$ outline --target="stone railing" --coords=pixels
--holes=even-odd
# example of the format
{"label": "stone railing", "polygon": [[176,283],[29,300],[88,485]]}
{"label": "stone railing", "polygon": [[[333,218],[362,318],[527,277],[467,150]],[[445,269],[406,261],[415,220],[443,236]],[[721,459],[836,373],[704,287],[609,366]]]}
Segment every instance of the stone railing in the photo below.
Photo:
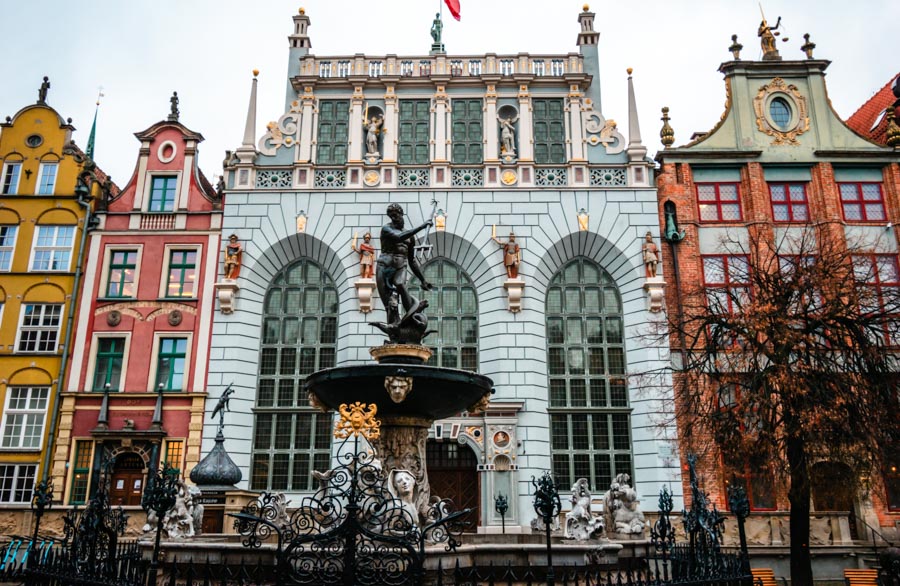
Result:
{"label": "stone railing", "polygon": [[175,226],[176,215],[172,213],[156,214],[141,214],[140,230],[173,230]]}
{"label": "stone railing", "polygon": [[375,57],[358,56],[319,58],[311,56],[302,60],[301,75],[318,77],[323,79],[365,76],[371,78],[385,77],[430,77],[434,75],[448,75],[452,77],[479,77],[485,75],[498,75],[503,76],[526,75],[538,77],[561,77],[571,73],[583,73],[583,57],[575,52],[565,55],[527,55],[448,56],[444,55],[399,57],[395,56]]}

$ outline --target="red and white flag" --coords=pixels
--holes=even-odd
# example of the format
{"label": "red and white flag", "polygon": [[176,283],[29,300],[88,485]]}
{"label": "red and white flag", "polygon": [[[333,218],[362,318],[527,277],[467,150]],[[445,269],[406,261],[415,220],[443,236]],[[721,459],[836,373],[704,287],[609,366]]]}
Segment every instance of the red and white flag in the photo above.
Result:
{"label": "red and white flag", "polygon": [[444,0],[453,17],[458,21],[460,20],[460,0]]}

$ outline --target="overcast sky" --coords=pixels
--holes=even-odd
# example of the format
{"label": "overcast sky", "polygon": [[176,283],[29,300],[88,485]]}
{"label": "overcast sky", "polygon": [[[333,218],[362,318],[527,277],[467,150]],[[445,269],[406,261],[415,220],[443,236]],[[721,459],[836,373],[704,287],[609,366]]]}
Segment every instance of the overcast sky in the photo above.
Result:
{"label": "overcast sky", "polygon": [[[287,40],[297,8],[303,4],[312,21],[310,32],[314,54],[426,54],[431,42],[429,31],[439,0],[256,0],[92,0],[88,1],[36,0],[4,3],[0,48],[5,56],[0,112],[4,118],[35,100],[42,75],[49,75],[52,85],[48,102],[77,127],[76,143],[86,145],[99,85],[105,88],[98,123],[96,160],[123,187],[133,174],[139,144],[133,135],[167,116],[172,90],[181,96],[181,122],[207,139],[200,147],[200,166],[210,178],[220,173],[224,150],[236,148],[242,140],[252,69],[260,69],[257,140],[266,123],[282,115],[287,63]],[[709,130],[723,113],[724,87],[718,65],[729,58],[730,35],[736,33],[744,46],[743,59],[758,59],[761,53],[756,31],[760,18],[758,0],[588,0],[597,14],[604,115],[627,129],[626,67],[633,67],[643,137],[652,154],[659,148],[660,106],[669,105],[678,145],[688,140],[692,132]],[[803,33],[809,32],[817,46],[815,57],[832,60],[827,79],[830,97],[838,114],[844,119],[900,71],[900,44],[896,31],[900,10],[899,0],[766,0],[763,5],[770,22],[780,15],[790,41],[777,43],[784,58],[802,58]],[[462,21],[456,23],[445,9],[444,39],[449,54],[574,52],[582,0],[461,0]]]}

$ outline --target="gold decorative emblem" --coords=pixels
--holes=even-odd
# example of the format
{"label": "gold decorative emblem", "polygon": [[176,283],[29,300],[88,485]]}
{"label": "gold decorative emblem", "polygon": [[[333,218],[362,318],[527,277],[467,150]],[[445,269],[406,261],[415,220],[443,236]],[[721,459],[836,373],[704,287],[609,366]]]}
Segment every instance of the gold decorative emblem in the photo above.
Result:
{"label": "gold decorative emblem", "polygon": [[376,419],[377,405],[372,403],[368,405],[357,401],[351,405],[341,404],[339,408],[340,417],[334,432],[334,438],[345,439],[351,436],[357,437],[361,435],[368,440],[380,438],[380,428],[381,422]]}
{"label": "gold decorative emblem", "polygon": [[[795,85],[786,83],[782,78],[776,77],[768,85],[761,86],[754,100],[754,107],[758,129],[762,132],[775,138],[772,145],[799,145],[798,136],[808,131],[810,126],[808,114],[807,100]],[[773,100],[780,99],[789,105],[791,117],[785,128],[778,128],[769,114],[769,109]]]}
{"label": "gold decorative emblem", "polygon": [[501,175],[501,182],[505,185],[514,185],[517,181],[517,175],[514,171],[510,170],[505,170]]}
{"label": "gold decorative emblem", "polygon": [[378,185],[380,182],[380,174],[374,170],[370,170],[365,173],[363,178],[365,185],[372,187]]}

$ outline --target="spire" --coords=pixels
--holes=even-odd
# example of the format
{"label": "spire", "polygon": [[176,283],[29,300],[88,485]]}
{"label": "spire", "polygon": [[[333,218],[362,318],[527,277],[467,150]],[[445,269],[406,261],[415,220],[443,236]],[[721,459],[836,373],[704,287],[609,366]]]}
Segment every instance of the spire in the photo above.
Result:
{"label": "spire", "polygon": [[643,160],[647,153],[647,148],[642,145],[637,109],[632,76],[632,68],[628,68],[628,98],[629,120],[629,143],[627,149],[629,160],[633,162]]}
{"label": "spire", "polygon": [[255,150],[256,115],[257,105],[257,78],[259,71],[253,69],[253,75],[252,86],[244,135],[241,149],[248,149]]}
{"label": "spire", "polygon": [[583,4],[583,12],[579,14],[578,20],[581,25],[581,29],[578,36],[577,43],[578,46],[592,45],[596,46],[600,35],[594,29],[594,21],[595,13],[590,12],[590,8],[588,4]]}
{"label": "spire", "polygon": [[591,109],[602,117],[599,56],[597,43],[599,38],[599,33],[594,30],[594,21],[595,13],[591,12],[588,4],[583,4],[583,12],[579,14],[578,19],[580,30],[576,41],[583,59],[583,71],[592,77],[590,84],[585,93],[585,104],[590,105]]}
{"label": "spire", "polygon": [[163,385],[162,382],[157,390],[157,397],[150,427],[150,430],[155,431],[161,431],[163,422],[162,418],[163,406]]}
{"label": "spire", "polygon": [[99,89],[95,109],[95,113],[87,144],[85,153],[89,159],[94,160],[96,129],[97,116],[99,110],[100,100],[104,95],[102,92],[102,88]]}

